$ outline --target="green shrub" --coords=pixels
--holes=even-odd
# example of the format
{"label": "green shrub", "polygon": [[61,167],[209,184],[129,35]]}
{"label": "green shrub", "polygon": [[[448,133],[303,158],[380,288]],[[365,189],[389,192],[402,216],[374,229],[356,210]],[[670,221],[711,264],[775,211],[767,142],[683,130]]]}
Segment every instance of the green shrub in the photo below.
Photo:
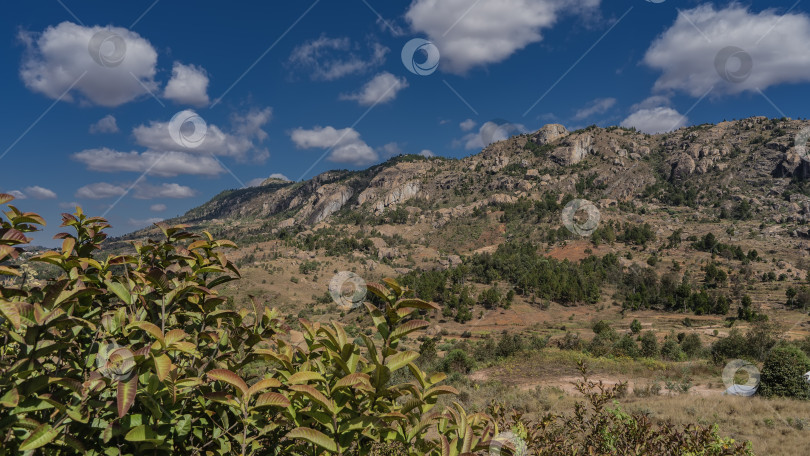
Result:
{"label": "green shrub", "polygon": [[805,380],[803,375],[810,370],[810,359],[800,348],[786,344],[773,347],[766,359],[761,372],[759,393],[766,397],[785,397],[810,400],[810,386]]}
{"label": "green shrub", "polygon": [[458,349],[454,349],[447,354],[442,360],[440,364],[440,370],[446,373],[452,373],[456,372],[464,374],[470,373],[475,368],[475,361],[465,351]]}
{"label": "green shrub", "polygon": [[655,335],[652,331],[646,331],[641,337],[640,346],[641,344],[640,352],[641,356],[649,358],[657,358],[660,354],[659,344]]}
{"label": "green shrub", "polygon": [[634,319],[630,325],[630,329],[632,334],[639,334],[642,328],[642,326],[640,322],[636,319]]}

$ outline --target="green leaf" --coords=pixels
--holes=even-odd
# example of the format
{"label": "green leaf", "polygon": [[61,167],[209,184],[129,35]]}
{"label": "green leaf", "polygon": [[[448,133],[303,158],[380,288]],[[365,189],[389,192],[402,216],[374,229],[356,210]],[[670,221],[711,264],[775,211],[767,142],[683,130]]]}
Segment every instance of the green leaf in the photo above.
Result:
{"label": "green leaf", "polygon": [[137,328],[142,330],[148,333],[154,337],[165,347],[164,336],[160,328],[154,324],[149,322],[143,321],[134,321],[127,326],[127,329],[133,328]]}
{"label": "green leaf", "polygon": [[205,374],[211,379],[225,382],[235,387],[239,390],[240,395],[247,395],[249,388],[245,382],[238,375],[231,371],[226,369],[214,369]]}
{"label": "green leaf", "polygon": [[397,340],[406,335],[412,332],[425,328],[429,326],[429,322],[422,320],[411,320],[401,325],[394,330],[390,336],[390,340],[393,341]]}
{"label": "green leaf", "polygon": [[156,356],[153,355],[153,359],[155,368],[155,372],[157,376],[160,381],[164,381],[169,372],[171,365],[171,359],[165,354],[161,354]]}
{"label": "green leaf", "polygon": [[138,376],[134,375],[128,381],[119,381],[117,389],[117,409],[119,418],[124,417],[132,406],[135,400],[137,392]]}
{"label": "green leaf", "polygon": [[19,329],[21,325],[21,319],[18,306],[14,302],[0,301],[0,311],[6,319],[11,322],[11,323],[15,329]]}
{"label": "green leaf", "polygon": [[17,406],[19,402],[20,396],[17,388],[13,388],[6,392],[0,399],[0,405],[5,407],[12,408]]}
{"label": "green leaf", "polygon": [[414,351],[406,351],[402,352],[399,352],[387,358],[385,364],[392,372],[397,370],[405,366],[419,357],[419,353]]}
{"label": "green leaf", "polygon": [[130,430],[125,436],[125,440],[130,441],[137,442],[141,442],[162,443],[164,439],[158,434],[150,427],[145,425],[140,425]]}
{"label": "green leaf", "polygon": [[116,295],[123,302],[128,305],[132,305],[132,297],[128,289],[122,284],[117,282],[109,281],[109,280],[105,282],[106,287]]}
{"label": "green leaf", "polygon": [[279,393],[272,392],[268,392],[260,395],[256,400],[254,406],[256,409],[260,408],[273,406],[286,408],[290,406],[290,402],[286,397]]}
{"label": "green leaf", "polygon": [[414,298],[407,298],[399,300],[395,303],[394,307],[398,309],[403,308],[412,308],[426,310],[437,310],[441,308],[437,304]]}
{"label": "green leaf", "polygon": [[61,430],[52,428],[50,424],[45,423],[36,428],[29,436],[26,440],[22,442],[19,448],[22,451],[32,450],[43,446],[51,442],[60,432]]}
{"label": "green leaf", "polygon": [[298,372],[292,375],[288,380],[287,384],[304,384],[314,380],[325,382],[324,378],[320,373],[314,372],[304,371],[306,372]]}
{"label": "green leaf", "polygon": [[304,440],[331,452],[336,453],[338,450],[336,443],[327,436],[319,431],[310,428],[302,427],[294,429],[287,434],[286,438]]}

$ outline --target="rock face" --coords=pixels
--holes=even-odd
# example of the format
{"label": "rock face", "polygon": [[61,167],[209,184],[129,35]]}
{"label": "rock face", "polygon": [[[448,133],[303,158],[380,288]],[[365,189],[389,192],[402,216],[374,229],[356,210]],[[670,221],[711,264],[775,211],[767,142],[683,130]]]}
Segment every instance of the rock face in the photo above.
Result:
{"label": "rock face", "polygon": [[297,220],[312,224],[316,224],[324,220],[342,208],[349,200],[354,192],[350,187],[338,184],[328,184],[319,187],[304,205],[304,206],[297,216]]}
{"label": "rock face", "polygon": [[396,206],[420,195],[422,188],[421,180],[416,178],[424,173],[427,166],[423,163],[402,163],[380,173],[372,179],[367,188],[358,195],[358,204],[370,203],[372,209],[377,215],[389,208],[395,208]]}
{"label": "rock face", "polygon": [[567,130],[562,124],[547,124],[532,135],[532,141],[539,145],[543,145],[548,144],[569,134]]}
{"label": "rock face", "polygon": [[561,164],[565,166],[569,166],[580,162],[590,153],[594,151],[593,142],[593,137],[589,134],[582,134],[575,137],[568,137],[563,143],[563,147],[556,150],[553,155],[556,160]]}

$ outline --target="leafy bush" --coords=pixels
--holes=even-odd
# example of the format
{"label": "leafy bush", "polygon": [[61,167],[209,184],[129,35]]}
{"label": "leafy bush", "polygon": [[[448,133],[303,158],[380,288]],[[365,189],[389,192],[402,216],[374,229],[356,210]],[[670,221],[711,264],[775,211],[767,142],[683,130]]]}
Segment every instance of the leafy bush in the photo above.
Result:
{"label": "leafy bush", "polygon": [[[77,213],[63,215],[63,225],[75,231],[56,236],[64,241],[60,250],[41,254],[32,260],[60,267],[63,275],[41,286],[0,285],[0,315],[0,431],[3,454],[21,454],[38,450],[43,454],[178,454],[309,455],[346,454],[393,441],[420,454],[439,455],[448,445],[457,453],[486,449],[494,430],[485,414],[469,415],[456,404],[447,413],[435,409],[440,394],[455,394],[455,389],[440,384],[445,374],[426,376],[414,363],[417,353],[400,349],[401,338],[429,324],[416,318],[422,309],[435,309],[436,305],[410,297],[410,292],[392,281],[366,285],[378,304],[365,303],[380,340],[361,334],[363,345],[353,344],[340,324],[323,325],[301,320],[302,333],[291,333],[278,312],[254,302],[251,310],[230,310],[228,300],[217,293],[216,287],[239,278],[238,270],[222,251],[234,244],[159,224],[164,240],[132,243],[134,252],[100,261],[92,257],[105,238],[106,220]],[[29,233],[45,222],[36,214],[20,212],[12,206],[0,228],[0,274],[17,277],[19,268],[14,262]],[[400,384],[388,382],[407,367],[413,382]],[[1,203],[12,197],[1,195]]]}
{"label": "leafy bush", "polygon": [[803,377],[804,373],[810,371],[810,359],[800,348],[787,344],[774,347],[766,359],[761,372],[759,393],[766,397],[786,397],[810,400],[810,386]]}

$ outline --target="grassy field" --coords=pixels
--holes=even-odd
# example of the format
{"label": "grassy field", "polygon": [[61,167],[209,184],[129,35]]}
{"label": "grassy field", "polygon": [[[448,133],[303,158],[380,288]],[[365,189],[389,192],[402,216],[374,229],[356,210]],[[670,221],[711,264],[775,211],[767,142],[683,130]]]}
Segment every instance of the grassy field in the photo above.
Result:
{"label": "grassy field", "polygon": [[685,362],[666,362],[651,360],[596,358],[577,352],[548,348],[541,351],[502,360],[473,372],[464,380],[455,379],[455,385],[460,389],[462,401],[471,408],[484,409],[494,399],[531,415],[563,410],[572,410],[573,403],[582,398],[574,389],[573,383],[580,378],[577,366],[578,360],[583,360],[589,368],[589,377],[610,385],[627,381],[627,393],[619,399],[617,405],[626,411],[642,413],[657,421],[685,425],[697,423],[705,425],[717,425],[721,435],[727,435],[739,441],[750,441],[757,455],[791,455],[806,454],[810,443],[810,403],[794,400],[735,397],[722,395],[725,388],[721,376],[721,369],[704,360]]}

